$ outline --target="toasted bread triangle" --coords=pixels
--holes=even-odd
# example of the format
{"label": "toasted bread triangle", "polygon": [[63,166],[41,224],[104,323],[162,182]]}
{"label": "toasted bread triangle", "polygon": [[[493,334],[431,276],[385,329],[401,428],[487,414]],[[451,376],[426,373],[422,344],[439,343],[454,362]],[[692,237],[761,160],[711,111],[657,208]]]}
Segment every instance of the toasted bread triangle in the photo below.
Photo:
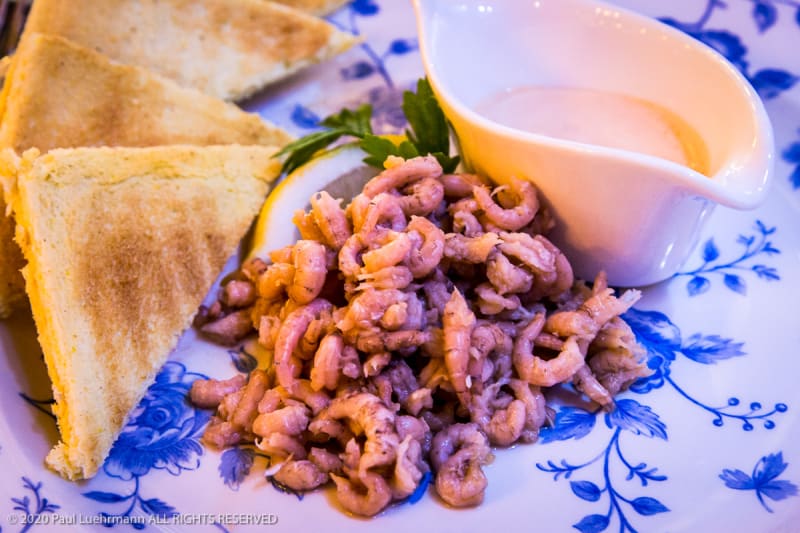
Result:
{"label": "toasted bread triangle", "polygon": [[338,9],[351,0],[273,0],[279,3],[319,16],[327,15]]}
{"label": "toasted bread triangle", "polygon": [[7,149],[1,161],[18,172],[9,200],[18,224],[16,238],[28,263],[23,272],[55,399],[54,409],[62,439],[47,457],[47,464],[69,480],[92,477],[105,460],[130,411],[137,405],[193,317],[199,305],[246,232],[264,200],[270,183],[279,172],[279,164],[272,156],[274,148],[233,146],[205,147],[174,146],[150,148],[87,148],[55,150],[40,156],[32,149],[20,159]]}
{"label": "toasted bread triangle", "polygon": [[[212,145],[217,144],[244,144],[282,145],[292,139],[286,132],[235,106],[193,90],[184,88],[145,69],[116,63],[101,54],[56,36],[28,33],[16,52],[0,98],[0,147],[10,147],[19,152],[35,147],[44,152],[51,149],[84,146],[152,146],[172,144]],[[6,205],[0,197],[0,317],[7,316],[24,300],[23,282],[19,270],[23,264],[21,253],[12,239],[14,219],[2,216]]]}
{"label": "toasted bread triangle", "polygon": [[120,62],[145,67],[186,86],[226,100],[242,99],[268,84],[347,49],[357,41],[356,37],[343,32],[324,20],[288,6],[262,0],[102,0],[37,0],[30,13],[26,31],[56,34],[99,51]]}

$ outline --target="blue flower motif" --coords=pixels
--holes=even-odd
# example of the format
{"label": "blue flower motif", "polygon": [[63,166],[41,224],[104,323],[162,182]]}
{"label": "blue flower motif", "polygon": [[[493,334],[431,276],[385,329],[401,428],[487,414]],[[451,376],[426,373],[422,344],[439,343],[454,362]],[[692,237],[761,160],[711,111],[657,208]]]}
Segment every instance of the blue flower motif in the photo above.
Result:
{"label": "blue flower motif", "polygon": [[751,476],[740,470],[724,469],[719,476],[728,488],[739,490],[753,490],[762,506],[769,512],[774,512],[767,504],[764,497],[774,501],[779,501],[798,494],[798,487],[790,481],[777,479],[785,470],[789,464],[783,460],[782,451],[776,454],[772,454],[762,457],[755,466]]}
{"label": "blue flower motif", "polygon": [[182,471],[197,468],[203,450],[197,439],[210,417],[209,412],[194,408],[186,399],[193,380],[206,376],[186,371],[184,364],[169,361],[164,366],[132,415],[129,422],[115,443],[104,466],[105,472],[110,476],[126,480],[145,475],[152,469],[164,469],[176,476]]}

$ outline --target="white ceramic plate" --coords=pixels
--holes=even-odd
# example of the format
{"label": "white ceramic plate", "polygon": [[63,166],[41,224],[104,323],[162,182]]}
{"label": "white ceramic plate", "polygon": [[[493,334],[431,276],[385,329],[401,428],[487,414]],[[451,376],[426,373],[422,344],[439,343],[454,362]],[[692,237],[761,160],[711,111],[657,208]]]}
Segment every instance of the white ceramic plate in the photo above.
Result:
{"label": "white ceramic plate", "polygon": [[[0,526],[3,532],[60,530],[59,523],[99,529],[101,519],[114,528],[183,531],[256,529],[246,523],[268,525],[282,531],[327,531],[380,529],[384,531],[659,531],[796,531],[800,520],[800,424],[798,297],[800,293],[800,71],[800,3],[795,0],[709,0],[690,1],[626,0],[624,6],[665,19],[718,49],[745,73],[763,96],[775,126],[778,152],[775,185],[767,204],[752,213],[716,209],[699,249],[679,276],[649,289],[628,317],[647,349],[655,375],[622,396],[614,414],[592,414],[577,408],[561,408],[555,428],[545,431],[539,444],[498,451],[487,473],[490,481],[485,503],[474,510],[450,510],[429,493],[416,502],[395,506],[371,521],[349,518],[334,508],[331,496],[318,492],[302,498],[276,491],[262,475],[263,465],[248,450],[234,450],[221,454],[204,450],[197,442],[209,413],[195,410],[183,401],[190,382],[200,374],[225,378],[253,363],[244,352],[216,349],[188,332],[120,439],[101,473],[88,483],[69,483],[43,468],[43,458],[58,436],[48,411],[49,385],[29,316],[0,325]],[[319,119],[344,105],[372,101],[381,130],[401,127],[400,90],[409,87],[421,73],[410,4],[395,1],[357,0],[331,17],[338,25],[366,36],[365,45],[261,94],[246,106],[302,135]]]}

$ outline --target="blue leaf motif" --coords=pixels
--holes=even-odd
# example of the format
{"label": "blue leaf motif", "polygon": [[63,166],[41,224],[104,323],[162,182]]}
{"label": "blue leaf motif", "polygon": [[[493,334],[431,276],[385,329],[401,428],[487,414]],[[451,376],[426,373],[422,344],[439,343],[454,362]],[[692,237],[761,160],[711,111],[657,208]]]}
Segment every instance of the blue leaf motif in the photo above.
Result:
{"label": "blue leaf motif", "polygon": [[658,500],[651,497],[638,497],[631,501],[631,504],[635,511],[642,515],[648,516],[664,512],[669,512],[669,509]]}
{"label": "blue leaf motif", "polygon": [[759,487],[759,492],[760,492],[769,498],[774,501],[779,501],[791,496],[797,495],[798,491],[797,486],[792,483],[792,482],[784,480],[776,480]]}
{"label": "blue leaf motif", "polygon": [[773,267],[769,267],[765,265],[753,265],[752,269],[759,277],[768,281],[775,281],[780,280],[780,276],[777,272],[777,269]]}
{"label": "blue leaf motif", "polygon": [[590,481],[570,481],[570,487],[575,495],[584,500],[592,502],[600,500],[601,490],[596,484]]}
{"label": "blue leaf motif", "polygon": [[710,262],[715,260],[720,256],[718,248],[715,244],[713,238],[707,240],[704,246],[703,251],[703,261]]}
{"label": "blue leaf motif", "polygon": [[736,470],[724,469],[722,473],[719,477],[723,480],[726,486],[732,489],[743,490],[750,490],[755,488],[754,482],[750,476],[742,471],[737,469]]}
{"label": "blue leaf motif", "polygon": [[800,24],[800,7],[799,5],[795,14],[795,21],[799,26]]}
{"label": "blue leaf motif", "polygon": [[540,432],[540,441],[544,443],[567,440],[573,438],[577,440],[585,436],[593,429],[596,419],[595,415],[582,409],[574,407],[563,407],[557,412],[553,426],[544,428]]}
{"label": "blue leaf motif", "polygon": [[700,276],[694,275],[687,284],[687,291],[690,296],[694,296],[702,294],[708,291],[710,287],[710,282],[707,278]]}
{"label": "blue leaf motif", "polygon": [[220,463],[218,469],[220,475],[226,486],[233,490],[238,490],[241,483],[249,473],[252,467],[254,460],[254,452],[250,449],[237,446],[226,450],[222,453]]}
{"label": "blue leaf motif", "polygon": [[795,167],[795,168],[789,178],[789,180],[792,185],[794,189],[800,188],[800,165]]}
{"label": "blue leaf motif", "polygon": [[747,291],[745,282],[740,276],[733,274],[726,273],[723,279],[724,283],[729,289],[742,295],[746,295]]}
{"label": "blue leaf motif", "polygon": [[365,61],[359,61],[352,65],[341,70],[340,73],[345,80],[363,79],[371,75],[375,70],[373,65]]}
{"label": "blue leaf motif", "polygon": [[749,78],[753,86],[762,98],[766,100],[776,97],[782,92],[792,88],[798,80],[798,77],[786,71],[778,69],[762,69]]}
{"label": "blue leaf motif", "polygon": [[353,0],[350,5],[353,10],[360,15],[365,16],[370,16],[374,15],[378,13],[380,9],[376,2],[373,0]]}
{"label": "blue leaf motif", "polygon": [[760,1],[755,3],[752,14],[760,33],[761,31],[762,33],[774,25],[777,20],[778,13],[774,5],[768,2]]}
{"label": "blue leaf motif", "polygon": [[123,501],[129,498],[129,496],[124,496],[116,493],[99,491],[92,491],[83,493],[83,496],[102,503],[115,503]]}
{"label": "blue leaf motif", "polygon": [[584,517],[577,523],[572,526],[583,533],[598,533],[603,531],[609,526],[609,519],[607,516],[596,514],[588,515]]}
{"label": "blue leaf motif", "polygon": [[141,500],[140,504],[143,510],[148,514],[159,517],[172,517],[177,515],[178,513],[174,507],[156,498]]}
{"label": "blue leaf motif", "polygon": [[394,54],[399,55],[405,54],[414,50],[417,48],[417,44],[415,40],[411,39],[396,39],[391,42],[389,49],[390,53]]}
{"label": "blue leaf motif", "polygon": [[771,454],[761,458],[761,459],[757,464],[753,476],[754,483],[757,485],[768,482],[778,477],[786,469],[788,465],[783,459],[782,451],[775,454]]}
{"label": "blue leaf motif", "polygon": [[758,231],[764,235],[769,235],[775,232],[777,228],[776,226],[768,227],[759,219],[756,219],[755,224]]}
{"label": "blue leaf motif", "polygon": [[652,411],[650,407],[642,404],[632,399],[621,399],[616,402],[616,406],[615,410],[605,415],[606,424],[610,427],[618,427],[630,431],[635,434],[661,438],[667,440],[666,426],[659,418],[657,414]]}
{"label": "blue leaf motif", "polygon": [[302,105],[298,104],[293,108],[290,118],[297,127],[308,129],[317,127],[320,121],[320,117],[310,109]]}
{"label": "blue leaf motif", "polygon": [[783,159],[787,162],[792,163],[800,163],[800,142],[796,141],[790,145],[783,150],[781,155]]}
{"label": "blue leaf motif", "polygon": [[680,350],[684,355],[693,361],[704,364],[714,364],[719,361],[736,357],[747,354],[742,349],[744,343],[740,342],[736,342],[731,339],[723,338],[718,335],[713,335],[703,336],[699,334],[694,334],[687,340],[687,344]]}
{"label": "blue leaf motif", "polygon": [[747,49],[738,36],[727,31],[719,30],[710,30],[697,33],[688,32],[693,36],[716,50],[743,72],[747,72],[748,64],[745,58],[747,53]]}

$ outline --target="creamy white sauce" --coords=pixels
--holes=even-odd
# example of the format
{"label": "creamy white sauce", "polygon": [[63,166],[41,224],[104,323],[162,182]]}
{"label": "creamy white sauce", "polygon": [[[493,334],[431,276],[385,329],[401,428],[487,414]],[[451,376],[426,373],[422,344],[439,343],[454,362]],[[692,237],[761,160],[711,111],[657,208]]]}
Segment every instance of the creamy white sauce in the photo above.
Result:
{"label": "creamy white sauce", "polygon": [[512,128],[566,140],[642,153],[675,162],[707,175],[708,169],[707,149],[700,136],[687,122],[671,111],[651,102],[621,94],[585,89],[562,87],[526,86],[497,93],[477,105],[476,110],[491,120]]}

